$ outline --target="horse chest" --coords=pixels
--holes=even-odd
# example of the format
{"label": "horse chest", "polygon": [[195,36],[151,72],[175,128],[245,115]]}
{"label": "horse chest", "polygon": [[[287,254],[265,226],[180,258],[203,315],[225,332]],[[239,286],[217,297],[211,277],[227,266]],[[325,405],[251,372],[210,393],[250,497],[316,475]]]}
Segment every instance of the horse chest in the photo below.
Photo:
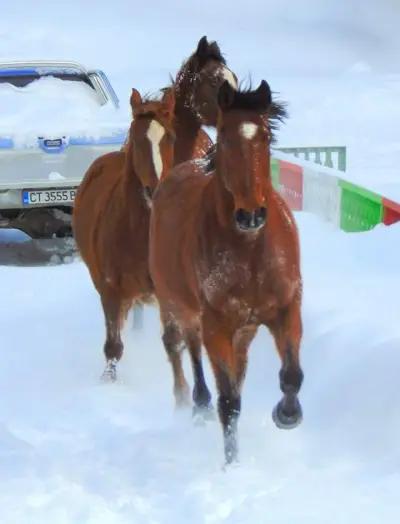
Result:
{"label": "horse chest", "polygon": [[208,267],[204,267],[200,273],[200,283],[205,300],[213,307],[218,310],[243,318],[248,317],[252,309],[251,302],[257,285],[249,263],[236,257],[231,253],[227,251],[223,251],[218,253],[216,258]]}
{"label": "horse chest", "polygon": [[299,284],[298,280],[287,277],[287,263],[285,257],[275,258],[271,261],[249,259],[244,256],[235,256],[231,251],[220,251],[213,261],[206,264],[199,271],[199,280],[204,298],[212,307],[224,314],[235,317],[237,322],[258,324],[275,315],[280,308],[290,301]]}

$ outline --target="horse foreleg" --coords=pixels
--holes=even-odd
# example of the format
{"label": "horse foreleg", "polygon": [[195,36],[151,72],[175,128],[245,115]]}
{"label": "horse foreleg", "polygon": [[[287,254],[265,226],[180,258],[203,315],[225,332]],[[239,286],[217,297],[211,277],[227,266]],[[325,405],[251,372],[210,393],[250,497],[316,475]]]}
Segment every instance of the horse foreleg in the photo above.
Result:
{"label": "horse foreleg", "polygon": [[241,388],[244,380],[247,369],[248,357],[248,349],[253,339],[257,332],[257,326],[251,325],[240,329],[236,332],[233,338],[233,345],[236,355],[236,380],[239,388]]}
{"label": "horse foreleg", "polygon": [[276,345],[281,359],[282,365],[279,375],[280,379],[280,388],[284,395],[273,411],[273,419],[278,428],[285,429],[291,429],[299,425],[302,420],[302,409],[297,396],[303,380],[303,373],[300,366],[299,357],[300,345],[302,333],[302,326],[300,308],[300,301],[296,299],[284,310],[280,314],[274,324],[269,326],[272,333],[275,339]]}
{"label": "horse foreleg", "polygon": [[162,339],[167,355],[172,367],[174,380],[174,394],[177,408],[184,407],[190,405],[190,397],[189,388],[184,373],[182,365],[182,358],[181,354],[183,349],[183,340],[181,332],[175,322],[169,320],[164,323],[164,331]]}
{"label": "horse foreleg", "polygon": [[120,334],[123,311],[123,301],[115,295],[106,294],[102,294],[101,297],[102,304],[105,317],[106,329],[106,340],[104,344],[104,352],[106,359],[106,366],[102,376],[102,380],[114,382],[117,380],[117,372],[116,367],[118,362],[122,356],[123,350],[123,345]]}
{"label": "horse foreleg", "polygon": [[[215,377],[219,395],[218,400],[218,411],[223,431],[225,460],[228,465],[238,460],[238,452],[237,429],[241,406],[241,389],[240,384],[237,379],[238,374],[236,354],[229,336],[214,325],[213,327],[209,326],[203,330],[204,342],[211,362]],[[240,375],[244,375],[245,369],[245,361],[243,361]]]}
{"label": "horse foreleg", "polygon": [[205,420],[213,418],[213,409],[211,401],[211,394],[208,388],[205,380],[202,362],[202,354],[201,356],[202,344],[200,334],[200,328],[197,326],[185,332],[185,341],[190,354],[194,380],[194,385],[192,397],[194,402],[193,416]]}

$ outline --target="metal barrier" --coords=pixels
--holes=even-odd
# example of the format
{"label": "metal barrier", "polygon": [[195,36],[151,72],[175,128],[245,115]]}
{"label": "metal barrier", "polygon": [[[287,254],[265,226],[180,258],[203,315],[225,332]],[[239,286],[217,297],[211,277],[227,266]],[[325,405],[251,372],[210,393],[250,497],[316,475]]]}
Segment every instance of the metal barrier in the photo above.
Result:
{"label": "metal barrier", "polygon": [[327,168],[313,162],[297,161],[292,154],[287,154],[276,150],[271,160],[271,176],[273,185],[281,194],[291,209],[297,211],[305,211],[316,215],[346,232],[356,232],[367,231],[380,224],[390,225],[400,221],[400,204],[364,187],[360,186],[342,178],[340,171]]}
{"label": "metal barrier", "polygon": [[326,167],[335,168],[341,171],[346,171],[346,146],[322,146],[320,147],[280,147],[275,149],[293,155]]}

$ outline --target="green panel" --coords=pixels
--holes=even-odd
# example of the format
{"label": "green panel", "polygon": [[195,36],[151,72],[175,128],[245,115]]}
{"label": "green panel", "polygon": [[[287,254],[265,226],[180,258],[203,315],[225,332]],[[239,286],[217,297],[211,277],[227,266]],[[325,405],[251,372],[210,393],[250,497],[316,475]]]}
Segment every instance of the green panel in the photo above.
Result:
{"label": "green panel", "polygon": [[276,158],[271,158],[271,174],[272,184],[274,188],[274,189],[279,190],[280,175],[280,171],[279,162]]}
{"label": "green panel", "polygon": [[352,184],[341,179],[339,182],[342,192],[341,199],[341,211],[340,226],[342,230],[349,232],[367,231],[374,227],[382,221],[383,211],[382,197],[361,187]]}

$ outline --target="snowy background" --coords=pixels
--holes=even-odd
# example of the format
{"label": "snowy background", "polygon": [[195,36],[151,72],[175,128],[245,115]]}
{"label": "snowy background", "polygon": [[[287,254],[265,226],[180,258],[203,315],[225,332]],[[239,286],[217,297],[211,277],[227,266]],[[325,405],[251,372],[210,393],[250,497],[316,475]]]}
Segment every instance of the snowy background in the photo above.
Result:
{"label": "snowy background", "polygon": [[[297,214],[301,237],[305,294],[303,312],[305,331],[302,353],[305,381],[301,396],[305,417],[302,427],[289,433],[275,429],[269,413],[280,396],[278,384],[279,363],[268,333],[261,330],[252,349],[240,424],[241,466],[228,472],[222,471],[222,439],[218,423],[203,428],[193,427],[189,413],[174,414],[170,371],[160,343],[156,310],[146,310],[144,331],[138,335],[126,327],[126,351],[121,367],[121,382],[111,387],[98,383],[102,368],[103,319],[98,299],[82,263],[46,268],[0,268],[1,309],[0,322],[2,361],[0,368],[0,523],[10,524],[240,523],[374,524],[397,521],[400,515],[400,411],[397,404],[400,362],[400,282],[398,266],[400,226],[379,227],[370,233],[351,235],[337,231],[306,214]],[[275,1],[218,2],[214,0],[140,3],[117,0],[113,2],[1,2],[0,58],[55,58],[81,61],[84,65],[103,69],[109,76],[127,113],[130,87],[153,91],[166,84],[203,34],[218,41],[232,69],[242,78],[252,77],[255,83],[264,77],[289,105],[291,117],[279,135],[279,145],[346,145],[348,149],[348,177],[400,200],[398,167],[400,99],[400,5],[397,0]]]}

